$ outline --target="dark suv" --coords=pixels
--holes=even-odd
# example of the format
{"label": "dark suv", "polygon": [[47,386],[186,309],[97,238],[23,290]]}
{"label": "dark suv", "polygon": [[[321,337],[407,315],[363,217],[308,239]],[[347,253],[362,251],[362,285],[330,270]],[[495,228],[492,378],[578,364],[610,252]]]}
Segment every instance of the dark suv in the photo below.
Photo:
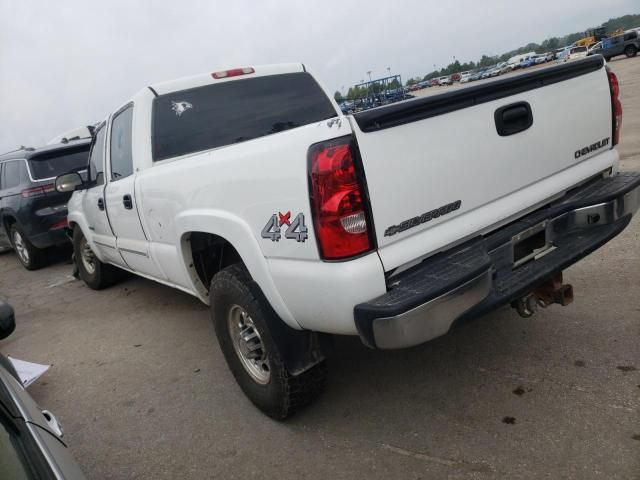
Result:
{"label": "dark suv", "polygon": [[38,269],[46,263],[46,249],[51,246],[64,244],[69,241],[65,233],[67,222],[67,203],[71,193],[58,193],[54,187],[55,178],[59,175],[73,171],[83,171],[87,168],[90,139],[83,139],[62,144],[50,145],[36,149],[22,149],[0,156],[0,251],[3,245],[12,247],[23,265],[30,270]]}

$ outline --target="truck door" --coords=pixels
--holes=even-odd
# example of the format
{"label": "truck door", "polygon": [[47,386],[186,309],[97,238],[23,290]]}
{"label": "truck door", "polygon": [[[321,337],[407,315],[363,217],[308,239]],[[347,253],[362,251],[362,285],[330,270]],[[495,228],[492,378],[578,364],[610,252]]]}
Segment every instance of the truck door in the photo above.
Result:
{"label": "truck door", "polygon": [[133,104],[128,104],[113,115],[110,122],[108,155],[109,161],[109,177],[105,191],[105,200],[111,226],[116,238],[116,245],[119,252],[131,269],[137,272],[149,275],[155,278],[165,278],[150,254],[149,243],[141,224],[137,209],[135,193],[135,184],[136,174],[133,168],[132,143],[133,139],[133,122],[134,108]]}
{"label": "truck door", "polygon": [[104,200],[105,176],[105,156],[106,122],[96,128],[96,130],[89,157],[88,175],[89,187],[82,194],[83,211],[94,243],[94,248],[100,259],[115,264],[124,266],[124,261],[117,251],[114,235],[109,224]]}

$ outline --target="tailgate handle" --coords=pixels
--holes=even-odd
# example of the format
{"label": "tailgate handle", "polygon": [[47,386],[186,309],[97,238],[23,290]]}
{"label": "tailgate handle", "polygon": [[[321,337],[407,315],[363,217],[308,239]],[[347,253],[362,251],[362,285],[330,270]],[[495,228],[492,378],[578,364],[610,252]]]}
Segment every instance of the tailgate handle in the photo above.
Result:
{"label": "tailgate handle", "polygon": [[526,102],[518,102],[501,107],[496,110],[494,115],[497,131],[500,136],[509,136],[523,131],[529,128],[533,123],[533,118],[530,105]]}

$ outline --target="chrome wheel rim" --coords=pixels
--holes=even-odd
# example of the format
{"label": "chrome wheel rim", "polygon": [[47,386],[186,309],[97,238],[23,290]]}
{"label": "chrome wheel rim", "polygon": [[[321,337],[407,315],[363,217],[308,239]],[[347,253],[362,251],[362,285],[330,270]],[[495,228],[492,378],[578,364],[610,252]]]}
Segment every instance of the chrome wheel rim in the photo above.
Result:
{"label": "chrome wheel rim", "polygon": [[234,349],[247,373],[258,383],[263,385],[268,383],[270,378],[270,366],[267,355],[266,349],[250,315],[241,307],[234,304],[229,310],[227,319],[229,332],[233,345]]}
{"label": "chrome wheel rim", "polygon": [[95,272],[96,266],[95,267],[96,258],[89,245],[85,238],[83,237],[80,243],[80,255],[83,266],[87,273],[91,275]]}
{"label": "chrome wheel rim", "polygon": [[19,258],[24,264],[28,264],[30,259],[28,251],[25,242],[21,235],[18,231],[14,231],[13,240],[14,248]]}

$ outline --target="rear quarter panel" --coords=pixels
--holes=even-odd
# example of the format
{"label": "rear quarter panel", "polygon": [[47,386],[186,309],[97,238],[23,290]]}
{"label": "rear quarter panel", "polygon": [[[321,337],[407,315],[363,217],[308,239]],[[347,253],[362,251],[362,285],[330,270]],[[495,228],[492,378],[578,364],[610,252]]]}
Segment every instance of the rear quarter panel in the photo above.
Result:
{"label": "rear quarter panel", "polygon": [[[292,326],[337,333],[356,333],[353,321],[353,305],[385,292],[384,277],[378,256],[374,253],[356,263],[363,268],[344,269],[344,265],[323,263],[319,257],[310,208],[307,174],[307,152],[310,145],[325,140],[351,134],[348,120],[341,118],[337,121],[324,121],[241,143],[179,158],[157,162],[139,174],[136,191],[142,221],[156,258],[169,278],[184,281],[195,281],[185,237],[188,232],[199,231],[217,234],[232,243],[278,314]],[[261,237],[261,233],[273,215],[279,218],[279,214],[288,215],[291,220],[301,214],[308,230],[308,238],[302,242],[284,237],[286,225],[282,225],[282,237],[277,241]],[[348,284],[359,277],[361,288],[347,293]],[[334,301],[340,294],[343,301]]]}

